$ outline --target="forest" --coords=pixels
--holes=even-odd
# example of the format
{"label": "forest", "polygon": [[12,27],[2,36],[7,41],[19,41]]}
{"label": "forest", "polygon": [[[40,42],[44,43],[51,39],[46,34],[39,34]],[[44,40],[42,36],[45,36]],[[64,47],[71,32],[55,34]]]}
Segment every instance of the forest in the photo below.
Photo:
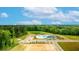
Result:
{"label": "forest", "polygon": [[16,45],[17,43],[17,42],[16,38],[20,37],[24,35],[28,34],[28,31],[40,31],[47,32],[55,34],[69,35],[74,35],[79,36],[79,26],[77,25],[0,25],[0,50],[5,50],[10,48],[11,47]]}

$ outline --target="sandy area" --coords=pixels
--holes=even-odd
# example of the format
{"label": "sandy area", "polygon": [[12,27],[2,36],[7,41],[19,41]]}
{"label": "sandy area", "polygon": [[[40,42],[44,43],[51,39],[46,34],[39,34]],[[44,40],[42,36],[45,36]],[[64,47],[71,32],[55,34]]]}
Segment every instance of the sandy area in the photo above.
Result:
{"label": "sandy area", "polygon": [[56,51],[56,50],[53,46],[53,44],[28,44],[28,47],[23,50],[28,51]]}

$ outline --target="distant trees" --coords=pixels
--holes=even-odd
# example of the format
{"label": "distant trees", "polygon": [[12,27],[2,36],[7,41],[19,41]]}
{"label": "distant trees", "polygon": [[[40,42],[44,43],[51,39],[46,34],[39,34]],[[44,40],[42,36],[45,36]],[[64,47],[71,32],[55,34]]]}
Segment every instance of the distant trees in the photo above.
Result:
{"label": "distant trees", "polygon": [[66,25],[59,25],[61,26],[53,25],[6,25],[8,26],[4,25],[6,26],[0,26],[0,29],[5,30],[9,30],[11,33],[11,37],[19,37],[25,34],[27,34],[27,31],[41,31],[48,32],[56,34],[71,35],[79,35],[79,26],[75,26],[71,25],[70,26]]}
{"label": "distant trees", "polygon": [[79,35],[79,27],[73,26],[65,26],[67,27],[63,27],[60,29],[59,30],[58,34],[69,35]]}

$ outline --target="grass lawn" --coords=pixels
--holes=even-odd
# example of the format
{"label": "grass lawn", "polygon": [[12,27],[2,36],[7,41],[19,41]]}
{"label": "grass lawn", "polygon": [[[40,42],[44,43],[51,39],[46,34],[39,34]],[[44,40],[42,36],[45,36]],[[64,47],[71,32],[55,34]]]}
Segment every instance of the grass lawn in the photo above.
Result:
{"label": "grass lawn", "polygon": [[[17,45],[10,48],[9,50],[17,50],[15,51],[19,50],[23,50],[24,48],[24,46],[19,44],[17,44]],[[21,39],[16,41],[18,42],[25,39],[28,35],[24,35],[18,38],[14,38],[17,39]]]}
{"label": "grass lawn", "polygon": [[28,31],[29,34],[49,34],[51,33],[40,31]]}
{"label": "grass lawn", "polygon": [[65,35],[55,34],[53,34],[57,36],[57,39],[62,40],[70,39],[73,40],[79,40],[79,36],[73,35]]}
{"label": "grass lawn", "polygon": [[27,34],[25,35],[24,35],[20,37],[18,38],[22,40],[24,39],[29,35]]}
{"label": "grass lawn", "polygon": [[69,39],[75,40],[79,40],[79,36],[69,35],[63,35]]}
{"label": "grass lawn", "polygon": [[18,45],[10,50],[11,51],[22,51],[27,47],[24,45],[19,45],[21,44]]}
{"label": "grass lawn", "polygon": [[79,42],[58,42],[58,43],[64,50],[65,51],[79,51]]}

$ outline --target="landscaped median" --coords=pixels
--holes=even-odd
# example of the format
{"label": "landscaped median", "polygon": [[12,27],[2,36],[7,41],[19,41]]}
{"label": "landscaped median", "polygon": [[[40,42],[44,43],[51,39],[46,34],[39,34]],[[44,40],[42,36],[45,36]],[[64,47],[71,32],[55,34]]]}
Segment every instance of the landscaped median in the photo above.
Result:
{"label": "landscaped median", "polygon": [[79,51],[79,42],[58,42],[58,43],[61,47],[61,49],[62,47],[64,51]]}

